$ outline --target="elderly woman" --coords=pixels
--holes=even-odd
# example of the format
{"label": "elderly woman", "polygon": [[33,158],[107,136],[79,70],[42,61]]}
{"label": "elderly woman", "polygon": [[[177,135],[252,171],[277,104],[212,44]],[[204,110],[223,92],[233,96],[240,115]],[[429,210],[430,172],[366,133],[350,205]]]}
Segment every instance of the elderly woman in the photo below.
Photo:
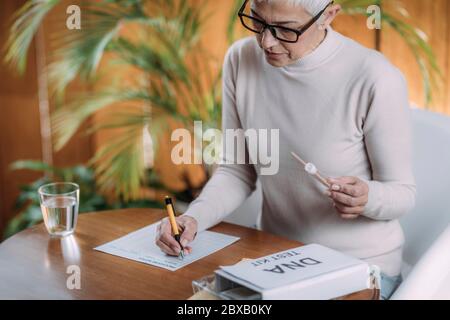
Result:
{"label": "elderly woman", "polygon": [[[407,88],[403,75],[379,53],[364,47],[329,27],[341,8],[326,0],[246,0],[240,11],[241,21],[244,26],[255,33],[255,37],[248,37],[233,44],[226,54],[223,77],[223,129],[240,129],[259,128],[280,130],[279,173],[271,176],[260,175],[260,164],[221,164],[200,195],[190,206],[186,213],[178,218],[178,222],[184,230],[181,242],[187,252],[196,249],[188,246],[197,232],[215,225],[244,202],[254,189],[258,177],[262,185],[263,203],[259,226],[263,230],[306,243],[318,243],[338,250],[379,266],[382,272],[382,296],[387,299],[401,280],[400,271],[404,238],[398,219],[413,208],[415,201],[415,185],[411,162],[412,137]],[[314,164],[330,177],[331,187],[324,192],[315,180],[299,169],[298,163],[289,155],[292,150]],[[169,223],[163,219],[156,242],[164,252],[176,256],[180,251],[180,247],[171,235]]]}

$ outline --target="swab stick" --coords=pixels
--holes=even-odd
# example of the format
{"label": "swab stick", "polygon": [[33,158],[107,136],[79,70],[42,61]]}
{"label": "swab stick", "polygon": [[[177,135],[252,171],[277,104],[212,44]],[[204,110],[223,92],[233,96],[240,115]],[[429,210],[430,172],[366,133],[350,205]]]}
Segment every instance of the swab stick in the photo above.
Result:
{"label": "swab stick", "polygon": [[327,181],[320,173],[314,164],[310,163],[308,163],[302,159],[296,154],[292,151],[291,154],[296,160],[302,164],[306,172],[310,175],[314,177],[321,183],[328,188],[332,187],[331,186]]}

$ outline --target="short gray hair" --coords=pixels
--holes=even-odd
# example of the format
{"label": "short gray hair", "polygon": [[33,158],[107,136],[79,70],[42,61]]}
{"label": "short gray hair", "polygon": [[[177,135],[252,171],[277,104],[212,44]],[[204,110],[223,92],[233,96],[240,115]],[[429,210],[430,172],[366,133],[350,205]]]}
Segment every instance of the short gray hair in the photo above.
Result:
{"label": "short gray hair", "polygon": [[296,6],[302,6],[309,14],[313,16],[317,15],[321,11],[330,3],[330,0],[252,0],[255,2],[266,2],[270,3],[277,2],[286,2],[291,5]]}

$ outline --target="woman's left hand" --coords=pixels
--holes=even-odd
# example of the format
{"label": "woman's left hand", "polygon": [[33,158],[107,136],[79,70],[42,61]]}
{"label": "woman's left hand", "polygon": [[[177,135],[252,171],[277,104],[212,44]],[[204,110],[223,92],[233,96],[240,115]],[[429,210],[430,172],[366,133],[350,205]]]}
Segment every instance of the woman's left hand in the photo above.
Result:
{"label": "woman's left hand", "polygon": [[343,219],[354,219],[358,217],[363,213],[368,200],[369,187],[365,182],[356,177],[341,177],[339,178],[331,178],[327,179],[330,184],[330,188],[327,192],[327,194],[333,201],[336,209]]}

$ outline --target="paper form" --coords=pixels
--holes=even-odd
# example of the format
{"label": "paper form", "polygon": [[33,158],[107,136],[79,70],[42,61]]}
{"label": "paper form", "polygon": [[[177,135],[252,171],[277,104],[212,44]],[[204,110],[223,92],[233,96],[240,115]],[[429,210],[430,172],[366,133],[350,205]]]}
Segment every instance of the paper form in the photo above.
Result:
{"label": "paper form", "polygon": [[94,250],[137,261],[163,268],[168,270],[175,271],[193,262],[209,255],[239,240],[239,237],[231,236],[215,232],[205,231],[198,233],[194,241],[189,244],[193,249],[189,255],[186,255],[182,261],[177,257],[166,255],[155,243],[155,239],[157,232],[157,228],[158,222],[131,233],[127,235],[97,247]]}

